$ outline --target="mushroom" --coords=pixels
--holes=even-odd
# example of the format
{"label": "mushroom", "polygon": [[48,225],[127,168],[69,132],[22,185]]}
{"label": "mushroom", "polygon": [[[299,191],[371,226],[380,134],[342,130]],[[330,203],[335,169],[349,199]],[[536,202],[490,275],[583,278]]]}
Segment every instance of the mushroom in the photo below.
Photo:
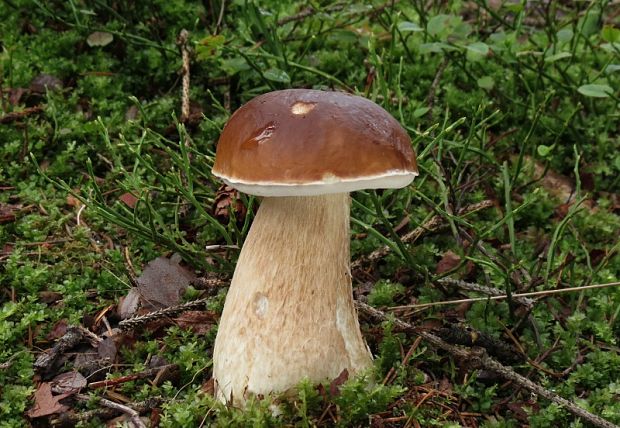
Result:
{"label": "mushroom", "polygon": [[240,191],[264,197],[242,248],[226,299],[214,347],[213,368],[217,397],[242,406],[250,395],[264,395],[292,390],[304,377],[315,383],[336,378],[346,369],[351,375],[371,366],[372,356],[362,336],[353,302],[349,247],[350,191],[371,188],[401,188],[409,184],[417,174],[416,159],[407,133],[391,115],[374,103],[364,98],[343,93],[314,90],[292,89],[267,93],[251,100],[236,111],[225,126],[218,143],[213,174]]}

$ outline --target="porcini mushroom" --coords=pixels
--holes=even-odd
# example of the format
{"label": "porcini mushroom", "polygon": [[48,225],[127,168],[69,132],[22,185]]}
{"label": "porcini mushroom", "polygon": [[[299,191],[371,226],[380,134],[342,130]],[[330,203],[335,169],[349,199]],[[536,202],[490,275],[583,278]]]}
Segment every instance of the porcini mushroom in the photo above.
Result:
{"label": "porcini mushroom", "polygon": [[226,124],[218,143],[213,173],[229,185],[243,192],[264,197],[241,251],[222,313],[214,348],[213,369],[217,395],[222,400],[242,405],[251,394],[266,394],[291,390],[304,378],[316,383],[336,378],[345,369],[352,375],[369,367],[373,358],[361,334],[352,296],[349,248],[349,192],[369,188],[400,188],[409,184],[417,174],[416,160],[407,133],[391,115],[374,103],[364,98],[337,92],[293,89],[268,93],[255,98],[237,110]]}

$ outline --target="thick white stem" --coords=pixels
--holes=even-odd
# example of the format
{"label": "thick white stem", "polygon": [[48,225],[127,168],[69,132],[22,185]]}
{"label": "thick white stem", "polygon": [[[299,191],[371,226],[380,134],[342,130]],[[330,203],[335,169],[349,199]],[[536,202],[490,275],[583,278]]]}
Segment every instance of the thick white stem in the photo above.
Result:
{"label": "thick white stem", "polygon": [[349,249],[349,214],[350,202],[348,194],[334,194],[321,196],[264,198],[241,252],[226,300],[215,343],[213,363],[217,392],[220,399],[242,404],[250,394],[266,395],[272,392],[284,392],[294,387],[304,378],[316,383],[335,378],[346,368],[351,375],[370,366],[372,357],[362,337],[352,298]]}

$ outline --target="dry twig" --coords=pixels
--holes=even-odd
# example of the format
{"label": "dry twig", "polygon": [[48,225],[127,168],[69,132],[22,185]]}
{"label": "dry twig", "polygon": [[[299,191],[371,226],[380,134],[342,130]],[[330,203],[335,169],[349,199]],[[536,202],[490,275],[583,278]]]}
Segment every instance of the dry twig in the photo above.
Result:
{"label": "dry twig", "polygon": [[[438,281],[443,283],[452,284],[458,283],[457,286],[473,291],[481,292],[489,295],[488,297],[484,297],[461,299],[399,306],[394,306],[390,308],[391,310],[410,309],[419,309],[437,306],[466,303],[491,300],[501,300],[511,298],[523,304],[529,308],[536,302],[528,297],[530,297],[554,295],[587,290],[620,286],[620,282],[614,282],[602,284],[594,284],[583,286],[539,291],[513,294],[509,296],[505,294],[496,294],[500,291],[494,288],[481,286],[482,285],[467,283],[463,281],[448,279],[446,278]],[[468,286],[462,287],[463,283]]]}
{"label": "dry twig", "polygon": [[118,326],[121,331],[125,332],[134,330],[148,323],[156,320],[175,316],[183,312],[204,308],[209,299],[208,298],[204,298],[185,303],[180,305],[173,306],[152,312],[141,316],[137,316],[121,321]]}
{"label": "dry twig", "polygon": [[182,105],[180,122],[185,122],[188,120],[190,112],[190,54],[188,46],[188,40],[189,34],[187,30],[182,29],[177,39],[177,43],[180,48],[182,56]]}
{"label": "dry twig", "polygon": [[77,346],[84,337],[83,328],[71,326],[67,328],[67,332],[61,337],[49,351],[40,355],[37,358],[34,363],[34,368],[40,371],[47,370],[52,367],[57,358],[69,350]]}
{"label": "dry twig", "polygon": [[147,369],[141,372],[119,377],[112,379],[107,379],[100,381],[92,382],[88,384],[89,389],[107,388],[131,381],[147,378],[153,376],[157,376],[160,372],[165,371],[170,371],[178,369],[178,365],[174,364],[168,364],[156,367]]}
{"label": "dry twig", "polygon": [[20,111],[14,112],[9,113],[1,117],[0,118],[0,124],[4,124],[14,122],[34,114],[39,113],[43,111],[43,106],[36,106],[32,107],[26,108]]}

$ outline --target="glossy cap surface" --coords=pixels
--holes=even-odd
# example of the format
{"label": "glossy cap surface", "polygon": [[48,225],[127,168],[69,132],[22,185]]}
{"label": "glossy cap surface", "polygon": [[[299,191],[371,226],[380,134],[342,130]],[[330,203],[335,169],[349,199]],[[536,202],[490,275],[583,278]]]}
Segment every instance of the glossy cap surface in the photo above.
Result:
{"label": "glossy cap surface", "polygon": [[368,99],[343,93],[314,90],[290,89],[263,94],[251,100],[236,111],[228,121],[219,139],[213,173],[228,184],[245,193],[263,196],[299,196],[346,192],[370,188],[399,188],[408,185],[418,173],[416,160],[408,134],[389,113]]}

